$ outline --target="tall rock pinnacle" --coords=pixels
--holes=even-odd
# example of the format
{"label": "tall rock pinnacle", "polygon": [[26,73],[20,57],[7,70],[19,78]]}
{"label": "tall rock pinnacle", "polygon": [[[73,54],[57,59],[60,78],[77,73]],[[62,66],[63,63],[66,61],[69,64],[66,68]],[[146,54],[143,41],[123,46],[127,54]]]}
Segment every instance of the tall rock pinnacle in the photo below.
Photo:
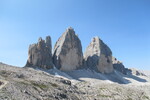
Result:
{"label": "tall rock pinnacle", "polygon": [[62,35],[58,40],[55,45],[54,50],[53,61],[56,67],[61,70],[64,71],[69,71],[74,70],[82,66],[83,58],[82,48],[80,40],[76,34],[75,33],[74,29],[70,27],[62,34]]}
{"label": "tall rock pinnacle", "polygon": [[28,58],[27,62],[25,66],[28,67],[37,67],[45,69],[48,69],[53,68],[52,57],[52,52],[51,39],[49,35],[48,37],[47,35],[46,40],[44,40],[40,37],[37,44],[33,44],[29,46],[28,57]]}
{"label": "tall rock pinnacle", "polygon": [[84,58],[86,62],[86,66],[90,68],[91,69],[93,69],[102,73],[109,73],[113,72],[112,57],[112,53],[109,47],[104,43],[103,42],[99,37],[94,37],[91,42],[89,46],[87,48],[84,55]]}

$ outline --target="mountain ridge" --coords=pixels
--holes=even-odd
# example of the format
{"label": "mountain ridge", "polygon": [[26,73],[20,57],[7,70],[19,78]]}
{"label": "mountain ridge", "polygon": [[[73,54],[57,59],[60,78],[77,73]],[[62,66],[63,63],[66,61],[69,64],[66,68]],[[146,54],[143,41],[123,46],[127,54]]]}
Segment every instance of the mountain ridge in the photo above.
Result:
{"label": "mountain ridge", "polygon": [[81,42],[79,38],[75,33],[73,28],[69,27],[60,37],[56,43],[54,48],[54,52],[52,54],[52,48],[51,37],[47,36],[45,40],[39,38],[38,42],[30,45],[28,52],[28,58],[25,67],[19,67],[8,65],[0,62],[0,99],[3,100],[133,100],[150,100],[150,77],[146,76],[143,72],[135,69],[130,69],[125,67],[122,62],[121,62],[114,57],[110,48],[98,37],[94,37],[84,53],[82,51],[82,46]]}

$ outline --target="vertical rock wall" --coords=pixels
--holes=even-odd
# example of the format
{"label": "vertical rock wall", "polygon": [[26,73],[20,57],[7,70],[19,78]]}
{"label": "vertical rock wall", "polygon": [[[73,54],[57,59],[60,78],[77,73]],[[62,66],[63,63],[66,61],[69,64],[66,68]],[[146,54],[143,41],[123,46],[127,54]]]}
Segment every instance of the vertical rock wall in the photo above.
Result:
{"label": "vertical rock wall", "polygon": [[64,71],[69,71],[77,69],[82,66],[83,59],[82,48],[80,40],[73,29],[73,27],[72,29],[71,27],[67,29],[62,35],[56,43],[54,48],[53,61],[56,67],[61,70]]}
{"label": "vertical rock wall", "polygon": [[28,55],[28,59],[26,65],[24,66],[29,67],[37,67],[47,69],[53,68],[52,57],[52,52],[51,39],[49,35],[48,37],[47,35],[46,40],[44,40],[41,38],[39,38],[38,43],[34,44],[31,44],[29,47]]}
{"label": "vertical rock wall", "polygon": [[109,73],[113,72],[112,57],[112,53],[110,49],[107,45],[103,43],[103,41],[98,38],[100,37],[94,37],[91,42],[89,46],[87,48],[84,55],[84,58],[86,62],[86,66],[90,68],[91,69],[98,71],[102,73]]}

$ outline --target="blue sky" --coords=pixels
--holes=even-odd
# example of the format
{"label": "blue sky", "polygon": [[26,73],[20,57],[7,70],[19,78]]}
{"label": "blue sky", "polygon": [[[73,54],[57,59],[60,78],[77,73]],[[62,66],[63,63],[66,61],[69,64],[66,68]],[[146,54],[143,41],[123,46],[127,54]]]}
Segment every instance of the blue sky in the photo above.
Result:
{"label": "blue sky", "polygon": [[29,44],[36,43],[39,37],[45,38],[45,36],[49,35],[52,37],[53,47],[57,40],[66,29],[69,26],[73,27],[76,32],[81,40],[83,48],[83,53],[90,42],[92,37],[98,36],[110,47],[112,51],[114,56],[124,63],[125,67],[134,67],[139,69],[143,69],[150,70],[150,0],[0,0],[0,62],[3,62],[12,65],[20,66],[24,66],[26,62],[28,55],[28,48]]}

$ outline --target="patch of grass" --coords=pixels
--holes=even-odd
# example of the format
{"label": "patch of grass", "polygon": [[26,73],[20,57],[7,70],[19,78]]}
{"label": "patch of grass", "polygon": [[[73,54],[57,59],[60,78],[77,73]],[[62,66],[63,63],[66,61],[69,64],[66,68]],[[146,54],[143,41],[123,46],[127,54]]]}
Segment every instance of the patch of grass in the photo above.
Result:
{"label": "patch of grass", "polygon": [[150,100],[150,98],[149,97],[144,95],[142,98],[145,99]]}
{"label": "patch of grass", "polygon": [[11,74],[7,72],[8,71],[2,70],[0,72],[1,76],[6,77],[7,77]]}
{"label": "patch of grass", "polygon": [[1,70],[0,73],[2,74],[6,74],[8,72],[4,70]]}
{"label": "patch of grass", "polygon": [[29,85],[30,84],[25,81],[19,81],[18,83],[25,85]]}
{"label": "patch of grass", "polygon": [[117,92],[121,92],[122,90],[120,88],[116,88]]}
{"label": "patch of grass", "polygon": [[109,95],[100,94],[97,96],[102,97],[109,98],[107,97],[111,98],[111,96]]}
{"label": "patch of grass", "polygon": [[52,85],[50,86],[57,87],[59,86],[55,83],[49,83]]}
{"label": "patch of grass", "polygon": [[127,100],[132,100],[132,98],[128,98]]}
{"label": "patch of grass", "polygon": [[44,90],[44,89],[48,88],[48,86],[44,84],[32,82],[32,86],[33,85],[36,87],[38,87]]}
{"label": "patch of grass", "polygon": [[[20,84],[27,85],[33,85],[35,87],[33,88],[37,90],[37,88],[39,88],[43,90],[47,89],[48,87],[49,89],[48,85],[45,85],[45,84],[33,81],[28,82],[26,81],[19,81]],[[57,87],[59,86],[55,83],[50,83],[51,86],[56,88]]]}
{"label": "patch of grass", "polygon": [[106,88],[98,88],[101,90],[106,90]]}

